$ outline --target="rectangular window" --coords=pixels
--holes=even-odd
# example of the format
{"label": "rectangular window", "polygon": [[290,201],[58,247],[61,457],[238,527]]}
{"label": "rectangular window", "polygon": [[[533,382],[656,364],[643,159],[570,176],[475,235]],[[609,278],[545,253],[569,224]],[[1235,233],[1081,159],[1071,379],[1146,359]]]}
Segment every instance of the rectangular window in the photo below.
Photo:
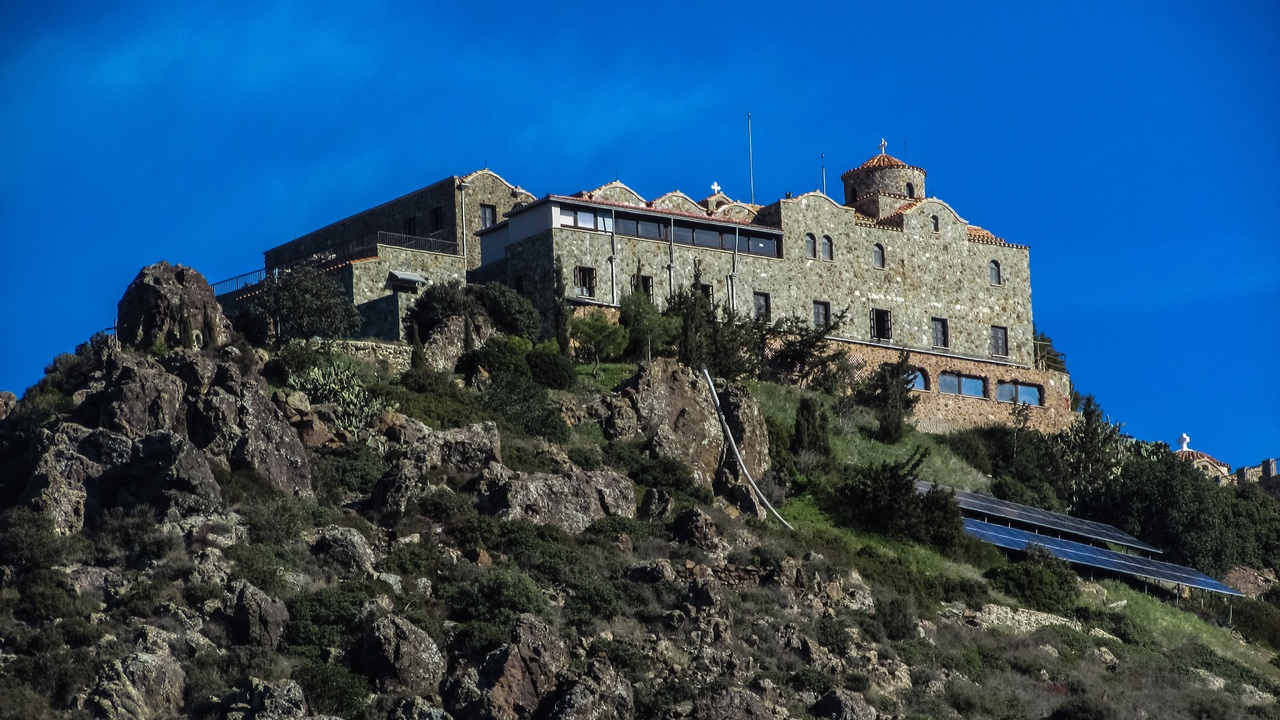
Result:
{"label": "rectangular window", "polygon": [[755,318],[763,320],[767,322],[771,320],[771,303],[769,293],[753,292],[753,309]]}
{"label": "rectangular window", "polygon": [[1007,328],[999,326],[991,326],[991,355],[996,356],[1004,357],[1008,356],[1008,343]]}
{"label": "rectangular window", "polygon": [[813,322],[815,328],[826,328],[830,323],[831,313],[830,302],[816,301],[813,304]]}
{"label": "rectangular window", "polygon": [[718,230],[702,229],[696,229],[694,232],[694,244],[701,247],[720,248],[720,234]]}
{"label": "rectangular window", "polygon": [[946,394],[951,394],[958,395],[960,392],[960,376],[954,373],[942,373],[939,377],[938,383],[939,385],[939,392]]}
{"label": "rectangular window", "polygon": [[713,301],[713,289],[712,285],[708,284],[698,284],[698,291],[707,299]]}
{"label": "rectangular window", "polygon": [[693,243],[693,230],[691,227],[687,227],[676,225],[673,230],[674,243],[690,245]]}
{"label": "rectangular window", "polygon": [[650,298],[653,298],[653,280],[652,276],[642,275],[639,278],[639,291],[643,293]]}
{"label": "rectangular window", "polygon": [[524,278],[523,276],[516,276],[513,281],[513,289],[519,294],[523,295],[525,291]]}
{"label": "rectangular window", "polygon": [[979,377],[967,376],[956,373],[947,372],[941,374],[938,381],[939,391],[945,394],[959,395],[986,398],[986,380]]}
{"label": "rectangular window", "polygon": [[947,318],[935,318],[932,318],[932,343],[935,348],[949,348],[949,330]]}
{"label": "rectangular window", "polygon": [[577,210],[575,226],[586,229],[596,229],[596,216],[592,211],[586,210]]}
{"label": "rectangular window", "polygon": [[436,232],[442,230],[444,226],[443,211],[443,207],[435,207],[430,209],[429,224],[429,228],[430,232]]}
{"label": "rectangular window", "polygon": [[638,236],[643,238],[656,239],[661,240],[666,238],[665,226],[656,221],[646,220],[639,220],[637,223]]}
{"label": "rectangular window", "polygon": [[416,216],[403,219],[403,234],[407,236],[416,236]]}
{"label": "rectangular window", "polygon": [[892,339],[892,327],[891,312],[883,309],[871,309],[871,338],[875,340],[888,341]]}
{"label": "rectangular window", "polygon": [[595,297],[596,289],[596,270],[592,267],[579,266],[574,269],[574,282],[577,297]]}
{"label": "rectangular window", "polygon": [[617,234],[629,236],[638,236],[637,225],[637,221],[631,218],[619,217],[616,221]]}
{"label": "rectangular window", "polygon": [[996,396],[997,401],[1040,406],[1042,405],[1042,394],[1040,386],[1024,384],[1017,382],[999,382],[997,385]]}
{"label": "rectangular window", "polygon": [[480,204],[480,228],[485,229],[494,226],[497,222],[497,210],[495,205]]}

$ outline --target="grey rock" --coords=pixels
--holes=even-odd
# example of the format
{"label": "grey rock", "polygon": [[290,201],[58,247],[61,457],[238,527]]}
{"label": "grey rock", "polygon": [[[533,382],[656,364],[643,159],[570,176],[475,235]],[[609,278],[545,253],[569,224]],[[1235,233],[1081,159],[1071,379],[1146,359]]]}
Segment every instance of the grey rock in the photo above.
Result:
{"label": "grey rock", "polygon": [[628,568],[627,577],[633,581],[650,584],[664,581],[673,582],[677,577],[668,559],[660,558],[655,560],[639,563]]}
{"label": "grey rock", "polygon": [[208,282],[199,272],[181,265],[174,266],[164,261],[142,268],[119,302],[116,336],[125,346],[146,350],[160,344],[173,348],[186,347],[193,349],[217,346],[231,338],[232,330]]}
{"label": "grey rock", "polygon": [[420,697],[410,696],[400,700],[393,708],[387,720],[454,720],[450,714]]}
{"label": "grey rock", "polygon": [[392,415],[384,425],[388,438],[398,437],[409,441],[401,456],[376,484],[369,502],[373,510],[403,512],[410,503],[422,495],[429,486],[434,471],[444,468],[450,472],[466,475],[479,473],[491,464],[501,462],[501,443],[496,424],[491,422],[478,423],[464,428],[440,431],[433,430],[411,419]]}
{"label": "grey rock", "polygon": [[290,618],[286,604],[243,580],[233,580],[228,589],[228,595],[225,601],[224,611],[229,620],[231,632],[237,641],[269,648],[277,647]]}
{"label": "grey rock", "polygon": [[7,391],[0,391],[0,421],[6,419],[18,407],[18,398],[14,393]]}
{"label": "grey rock", "polygon": [[834,720],[877,720],[879,714],[876,709],[868,704],[861,693],[855,692],[841,688],[832,690],[825,694],[811,708],[811,713],[817,716]]}
{"label": "grey rock", "polygon": [[256,678],[250,678],[248,687],[232,695],[227,703],[228,717],[238,717],[242,720],[305,720],[312,717],[303,689],[293,680],[282,680],[271,684]]}
{"label": "grey rock", "polygon": [[371,676],[377,679],[380,690],[384,692],[406,692],[418,695],[436,695],[446,668],[446,659],[430,636],[403,617],[391,615],[377,618],[367,625],[361,638],[360,665]]}
{"label": "grey rock", "polygon": [[713,519],[704,512],[696,508],[692,508],[678,515],[673,522],[673,533],[678,541],[711,551],[719,546],[719,531]]}
{"label": "grey rock", "polygon": [[312,552],[327,560],[345,576],[364,576],[372,573],[376,559],[368,540],[358,531],[353,528],[331,525],[307,533],[303,536],[312,546]]}
{"label": "grey rock", "polygon": [[186,681],[182,666],[167,651],[161,654],[136,652],[101,667],[95,687],[88,693],[87,704],[94,716],[108,720],[140,720],[175,716],[182,707]]}
{"label": "grey rock", "polygon": [[647,488],[643,496],[638,515],[648,519],[664,519],[672,512],[674,505],[673,500],[670,494],[662,490],[654,488]]}
{"label": "grey rock", "polygon": [[133,458],[128,470],[128,477],[118,491],[115,504],[127,508],[142,504],[151,505],[166,517],[174,518],[216,511],[220,504],[220,490],[204,455],[185,439],[165,431],[155,431],[135,442]]}
{"label": "grey rock", "polygon": [[552,720],[621,720],[633,718],[635,713],[633,690],[631,684],[617,673],[606,659],[594,659],[586,672],[569,682],[547,716]]}
{"label": "grey rock", "polygon": [[495,720],[515,720],[531,716],[541,704],[557,688],[557,675],[569,666],[569,654],[567,648],[557,632],[530,614],[521,615],[514,630],[512,642],[490,654],[486,659],[477,682],[481,696],[474,714]]}
{"label": "grey rock", "polygon": [[504,519],[526,519],[536,523],[556,525],[571,533],[579,533],[595,521],[610,516],[635,517],[634,486],[628,478],[611,470],[591,471],[577,470],[560,474],[540,474],[510,473],[501,475],[482,498],[481,508]]}

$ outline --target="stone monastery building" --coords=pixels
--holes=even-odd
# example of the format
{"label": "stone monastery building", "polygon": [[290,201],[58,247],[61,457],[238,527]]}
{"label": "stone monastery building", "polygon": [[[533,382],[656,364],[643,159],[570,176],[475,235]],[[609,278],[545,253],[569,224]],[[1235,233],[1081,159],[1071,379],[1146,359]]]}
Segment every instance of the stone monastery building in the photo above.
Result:
{"label": "stone monastery building", "polygon": [[449,178],[266,251],[264,269],[214,286],[221,298],[233,301],[248,294],[265,273],[311,262],[336,275],[364,316],[366,335],[401,340],[400,320],[424,284],[454,280],[503,283],[524,294],[547,316],[555,303],[554,259],[561,258],[570,304],[614,309],[635,284],[661,307],[671,292],[692,284],[697,261],[703,290],[716,304],[773,320],[796,315],[822,326],[843,310],[848,318],[835,337],[869,366],[895,359],[900,348],[908,350],[919,370],[916,425],[937,431],[1007,421],[1016,403],[1030,405],[1032,426],[1055,431],[1071,422],[1069,377],[1038,364],[1034,336],[1027,246],[1010,243],[963,219],[948,203],[926,195],[926,171],[885,154],[881,152],[843,175],[844,204],[816,191],[762,205],[734,201],[718,190],[700,201],[677,191],[647,200],[618,181],[575,194],[536,197],[486,169]]}

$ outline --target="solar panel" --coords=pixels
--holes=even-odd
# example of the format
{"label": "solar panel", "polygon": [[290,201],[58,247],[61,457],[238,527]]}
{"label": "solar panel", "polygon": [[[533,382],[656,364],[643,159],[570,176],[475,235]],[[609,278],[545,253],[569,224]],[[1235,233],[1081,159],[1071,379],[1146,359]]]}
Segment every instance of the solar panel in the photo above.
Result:
{"label": "solar panel", "polygon": [[[1130,535],[1110,525],[1071,517],[1066,515],[952,488],[944,488],[954,492],[957,504],[964,510],[1007,519],[1053,529],[1158,554],[1162,551],[1144,543]],[[918,481],[915,485],[918,492],[926,492],[933,486],[930,482]]]}
{"label": "solar panel", "polygon": [[1165,581],[1228,595],[1239,596],[1243,594],[1191,568],[1155,560],[1128,555],[1071,541],[1045,536],[968,518],[962,520],[967,533],[981,540],[1004,548],[1024,551],[1031,544],[1041,545],[1053,555],[1071,563],[1105,569],[1125,574]]}

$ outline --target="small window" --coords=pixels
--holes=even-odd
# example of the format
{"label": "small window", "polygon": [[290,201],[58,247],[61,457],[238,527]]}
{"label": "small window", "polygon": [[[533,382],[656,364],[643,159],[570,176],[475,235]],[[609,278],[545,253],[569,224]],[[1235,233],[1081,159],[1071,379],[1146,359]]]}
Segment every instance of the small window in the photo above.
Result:
{"label": "small window", "polygon": [[997,356],[1004,357],[1008,356],[1008,341],[1007,328],[999,326],[991,326],[991,345],[990,349],[993,356]]}
{"label": "small window", "polygon": [[892,339],[892,326],[891,311],[882,309],[872,309],[870,317],[871,327],[871,337],[873,340],[888,341]]}
{"label": "small window", "polygon": [[639,278],[638,290],[650,298],[653,298],[653,276],[641,275]]}
{"label": "small window", "polygon": [[1000,263],[995,260],[991,260],[989,264],[989,276],[990,284],[997,286],[1002,285],[1002,275]]}
{"label": "small window", "polygon": [[588,229],[595,229],[596,225],[596,217],[593,211],[586,210],[577,210],[575,222],[577,227]]}
{"label": "small window", "polygon": [[824,261],[833,261],[833,241],[831,237],[824,235],[821,241],[821,256]]}
{"label": "small window", "polygon": [[932,232],[937,233],[940,231],[940,223],[938,215],[931,215],[931,226]]}
{"label": "small window", "polygon": [[1005,402],[1038,406],[1042,406],[1042,391],[1039,386],[1021,383],[1016,382],[998,382],[996,392],[996,399],[1001,402]]}
{"label": "small window", "polygon": [[932,339],[933,347],[938,348],[949,348],[949,328],[947,319],[934,317],[931,322],[932,326]]}
{"label": "small window", "polygon": [[946,394],[959,395],[986,398],[986,382],[984,378],[963,375],[951,372],[945,372],[939,375],[939,392]]}
{"label": "small window", "polygon": [[519,294],[523,295],[525,292],[525,281],[524,276],[516,276],[513,280],[513,289]]}
{"label": "small window", "polygon": [[592,267],[579,266],[574,269],[574,280],[576,295],[579,297],[595,297],[596,289],[596,270]]}
{"label": "small window", "polygon": [[873,267],[877,269],[884,269],[886,266],[886,261],[885,248],[880,244],[878,243],[873,246]]}
{"label": "small window", "polygon": [[709,284],[700,284],[696,287],[699,293],[708,300],[713,300],[713,286]]}
{"label": "small window", "polygon": [[767,322],[771,320],[771,303],[769,294],[761,292],[753,292],[753,308],[754,318],[762,320]]}
{"label": "small window", "polygon": [[694,244],[701,247],[717,248],[721,247],[720,236],[720,232],[716,230],[699,228],[694,231]]}
{"label": "small window", "polygon": [[417,231],[416,222],[417,218],[414,216],[403,219],[403,234],[407,236],[415,236]]}
{"label": "small window", "polygon": [[908,182],[906,185],[906,196],[911,199],[915,199],[915,189],[912,183]]}
{"label": "small window", "polygon": [[444,226],[443,213],[443,207],[435,207],[430,209],[429,221],[429,232],[436,232],[442,230]]}
{"label": "small window", "polygon": [[928,377],[926,371],[917,367],[912,378],[911,389],[922,391],[928,391]]}
{"label": "small window", "polygon": [[485,229],[494,226],[497,222],[497,210],[495,205],[482,204],[480,207],[480,228]]}
{"label": "small window", "polygon": [[830,325],[831,312],[830,303],[823,301],[813,301],[813,320],[815,328],[824,328]]}
{"label": "small window", "polygon": [[816,237],[811,233],[805,235],[805,248],[806,256],[810,258],[817,258],[817,244]]}

